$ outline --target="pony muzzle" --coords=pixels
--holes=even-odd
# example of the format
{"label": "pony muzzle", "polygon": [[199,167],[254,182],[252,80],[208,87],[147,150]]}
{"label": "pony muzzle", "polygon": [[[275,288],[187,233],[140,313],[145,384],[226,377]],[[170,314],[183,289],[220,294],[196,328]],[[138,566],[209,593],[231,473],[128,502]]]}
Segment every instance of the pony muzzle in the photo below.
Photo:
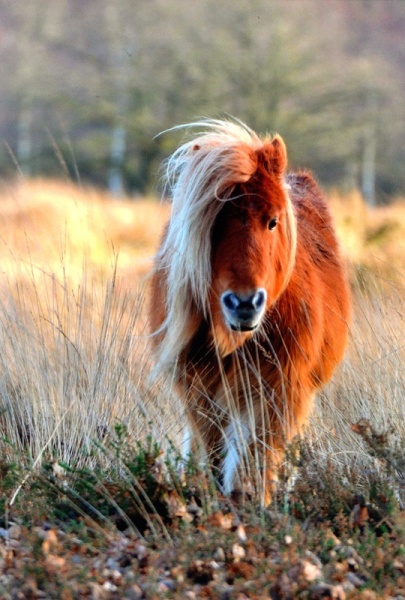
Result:
{"label": "pony muzzle", "polygon": [[260,324],[263,315],[265,311],[267,296],[266,290],[258,287],[255,291],[241,294],[228,290],[221,295],[221,306],[226,324],[232,331],[243,332],[250,332],[256,330]]}

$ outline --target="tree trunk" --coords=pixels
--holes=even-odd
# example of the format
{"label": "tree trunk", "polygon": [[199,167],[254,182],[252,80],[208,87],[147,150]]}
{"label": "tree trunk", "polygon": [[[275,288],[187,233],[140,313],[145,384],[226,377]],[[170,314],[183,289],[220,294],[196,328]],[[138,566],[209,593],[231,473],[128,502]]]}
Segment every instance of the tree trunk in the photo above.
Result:
{"label": "tree trunk", "polygon": [[27,107],[24,107],[20,112],[17,130],[17,137],[16,156],[18,165],[22,174],[28,177],[31,173],[32,142],[31,132],[32,118],[31,110]]}
{"label": "tree trunk", "polygon": [[108,183],[109,189],[112,195],[117,196],[123,195],[124,191],[124,181],[122,169],[125,157],[126,145],[126,132],[123,125],[116,125],[113,130],[112,135],[110,151],[110,157],[111,165],[109,170]]}

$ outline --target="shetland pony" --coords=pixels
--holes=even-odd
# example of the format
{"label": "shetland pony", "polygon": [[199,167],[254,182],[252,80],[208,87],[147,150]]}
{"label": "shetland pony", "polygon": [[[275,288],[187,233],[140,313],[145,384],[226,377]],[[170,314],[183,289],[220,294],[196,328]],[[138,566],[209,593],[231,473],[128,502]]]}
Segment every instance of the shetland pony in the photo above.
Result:
{"label": "shetland pony", "polygon": [[155,259],[150,314],[158,370],[171,370],[178,390],[184,402],[194,436],[194,448],[200,447],[219,468],[224,492],[230,493],[241,485],[239,463],[260,465],[262,504],[269,503],[286,443],[298,432],[309,416],[315,392],[330,378],[345,349],[350,313],[350,295],[330,214],[317,184],[310,173],[286,174],[287,157],[285,144],[280,136],[261,138],[239,121],[208,120],[190,124],[203,130],[176,150],[166,164],[166,181],[172,197],[172,212]]}

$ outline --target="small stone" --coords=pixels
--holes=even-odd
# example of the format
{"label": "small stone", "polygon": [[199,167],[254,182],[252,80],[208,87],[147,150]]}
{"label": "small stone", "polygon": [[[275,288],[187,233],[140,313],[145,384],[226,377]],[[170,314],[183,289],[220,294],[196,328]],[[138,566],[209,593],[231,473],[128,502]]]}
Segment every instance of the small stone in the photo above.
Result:
{"label": "small stone", "polygon": [[351,572],[357,571],[359,567],[356,561],[353,557],[349,557],[346,562],[347,562],[348,568]]}
{"label": "small stone", "polygon": [[308,561],[303,560],[302,563],[302,574],[305,579],[309,582],[311,582],[321,578],[322,576],[322,572],[320,568],[316,565],[313,564]]}
{"label": "small stone", "polygon": [[136,557],[139,561],[140,561],[146,558],[148,551],[147,547],[141,544],[137,544],[135,549]]}
{"label": "small stone", "polygon": [[185,582],[184,581],[184,573],[181,567],[180,566],[176,566],[171,569],[169,573],[172,579],[179,583]]}
{"label": "small stone", "polygon": [[220,600],[231,600],[232,596],[232,591],[233,593],[234,588],[233,586],[226,583],[223,583],[217,586],[216,587],[216,591],[219,595]]}
{"label": "small stone", "polygon": [[404,564],[401,560],[397,559],[394,559],[393,563],[393,567],[396,569],[403,571],[405,570],[405,568]]}
{"label": "small stone", "polygon": [[348,572],[346,575],[346,579],[353,585],[357,588],[361,587],[362,586],[366,583],[365,580],[356,574],[352,572]]}
{"label": "small stone", "polygon": [[165,594],[171,590],[172,588],[168,583],[168,581],[164,580],[166,581],[160,581],[157,586],[157,591],[161,593]]}
{"label": "small stone", "polygon": [[103,590],[107,591],[108,592],[116,592],[118,591],[118,587],[109,581],[105,581],[102,586]]}
{"label": "small stone", "polygon": [[[361,565],[364,564],[364,560],[356,551],[352,546],[348,545],[340,545],[335,547],[335,551],[337,552],[337,555],[343,558],[354,558],[357,562],[357,563]],[[351,539],[348,541],[352,543]]]}
{"label": "small stone", "polygon": [[112,571],[116,571],[119,570],[119,566],[118,562],[114,559],[110,557],[108,559],[107,557],[106,564],[105,562],[106,567]]}
{"label": "small stone", "polygon": [[232,554],[234,558],[234,562],[238,562],[245,557],[246,553],[243,547],[238,544],[234,543],[232,547]]}
{"label": "small stone", "polygon": [[114,581],[116,583],[119,585],[122,581],[122,573],[118,570],[116,569],[111,572],[111,577]]}
{"label": "small stone", "polygon": [[130,585],[136,582],[138,578],[136,573],[132,570],[128,569],[129,570],[125,570],[123,577],[124,583],[128,585]]}
{"label": "small stone", "polygon": [[290,535],[286,535],[284,539],[286,545],[291,545],[291,544],[293,540],[291,536]]}
{"label": "small stone", "polygon": [[305,553],[306,557],[315,565],[320,569],[324,568],[323,567],[323,565],[319,557],[312,552],[308,550],[306,550]]}
{"label": "small stone", "polygon": [[129,600],[140,600],[143,596],[143,592],[141,588],[136,584],[134,584],[128,588],[125,592],[123,597]]}
{"label": "small stone", "polygon": [[104,600],[105,598],[105,594],[102,586],[96,583],[92,582],[90,582],[89,586],[91,590],[91,599],[94,600]]}
{"label": "small stone", "polygon": [[213,555],[214,560],[218,561],[219,562],[223,562],[226,560],[226,556],[224,551],[222,547],[218,547],[215,551]]}
{"label": "small stone", "polygon": [[7,544],[7,547],[11,550],[16,550],[20,549],[21,545],[21,541],[16,539],[10,539]]}
{"label": "small stone", "polygon": [[238,538],[240,542],[244,543],[247,541],[247,537],[245,529],[243,525],[241,524],[240,523],[237,527],[236,532]]}
{"label": "small stone", "polygon": [[14,524],[10,526],[8,530],[8,535],[10,539],[18,540],[22,537],[21,536],[22,531],[20,526],[16,524]]}

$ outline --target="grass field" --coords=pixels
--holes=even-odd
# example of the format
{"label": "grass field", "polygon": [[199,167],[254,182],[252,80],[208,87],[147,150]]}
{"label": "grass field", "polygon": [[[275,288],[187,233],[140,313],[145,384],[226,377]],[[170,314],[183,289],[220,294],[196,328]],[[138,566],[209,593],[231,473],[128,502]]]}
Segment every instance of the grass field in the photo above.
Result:
{"label": "grass field", "polygon": [[[9,531],[12,522],[29,529],[43,520],[44,503],[56,507],[53,518],[59,523],[69,521],[66,504],[84,526],[103,531],[106,540],[118,516],[132,532],[146,527],[150,535],[173,540],[179,527],[203,527],[190,508],[190,485],[199,504],[214,529],[227,535],[235,529],[212,523],[213,515],[226,513],[227,501],[219,499],[207,474],[201,474],[196,485],[194,465],[187,465],[186,484],[176,472],[166,486],[167,469],[178,459],[176,451],[184,424],[181,406],[172,393],[169,379],[150,380],[152,363],[145,307],[151,259],[170,208],[153,199],[117,200],[100,191],[57,181],[35,180],[3,185],[0,191],[0,412],[1,425],[0,494],[4,531]],[[282,481],[273,514],[269,515],[276,538],[309,538],[293,521],[312,523],[315,511],[327,530],[350,539],[358,535],[357,553],[366,524],[375,536],[367,552],[371,554],[388,541],[379,532],[385,522],[392,547],[381,571],[367,566],[369,576],[359,585],[352,583],[354,593],[393,593],[405,589],[403,514],[405,470],[405,312],[404,308],[405,260],[405,200],[398,199],[390,205],[370,211],[356,192],[343,197],[331,192],[330,202],[345,254],[354,297],[354,317],[347,356],[329,386],[320,395],[302,446],[295,489],[287,492],[287,481]],[[273,580],[263,583],[263,596],[235,587],[223,597],[207,575],[211,598],[294,598],[294,591],[282,593],[281,571],[275,568]],[[170,596],[170,588],[134,597],[184,597],[191,590],[198,598],[203,585],[192,571]],[[62,587],[80,599],[76,574],[49,589],[31,574],[36,586],[50,597],[60,597]],[[339,579],[318,566],[322,573],[314,580],[301,574],[295,578],[310,597],[320,597],[309,591],[315,580],[328,578],[340,586]],[[124,589],[116,586],[98,597],[124,597]],[[289,570],[299,552],[287,543],[285,560],[290,551]],[[348,585],[340,595],[322,597],[374,597],[352,595]],[[41,545],[41,559],[62,554],[55,549],[46,553]],[[356,509],[359,516],[359,531],[353,531],[353,513]],[[172,463],[165,464],[167,453],[172,455]],[[223,564],[240,564],[227,558]],[[167,530],[176,521],[175,532]]]}

